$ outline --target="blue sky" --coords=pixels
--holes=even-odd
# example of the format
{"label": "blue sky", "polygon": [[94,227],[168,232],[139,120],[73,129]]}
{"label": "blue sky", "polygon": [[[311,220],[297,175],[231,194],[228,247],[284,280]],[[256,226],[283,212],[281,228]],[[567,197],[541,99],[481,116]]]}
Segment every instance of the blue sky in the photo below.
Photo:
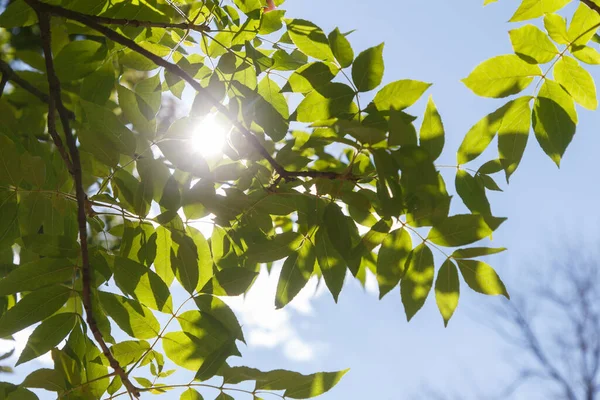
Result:
{"label": "blue sky", "polygon": [[[407,324],[398,291],[393,291],[381,301],[353,281],[347,283],[336,306],[330,295],[311,286],[288,308],[275,312],[271,304],[277,277],[262,276],[245,303],[234,299],[233,305],[244,325],[249,347],[242,347],[244,364],[264,369],[287,368],[306,372],[352,368],[339,385],[320,399],[423,399],[422,388],[430,386],[456,393],[489,392],[511,379],[507,358],[519,361],[520,353],[508,352],[494,332],[475,319],[472,310],[500,300],[471,293],[464,284],[459,308],[445,330],[432,295],[414,320]],[[499,107],[504,102],[476,97],[460,81],[480,62],[492,56],[512,52],[507,31],[515,27],[506,22],[517,7],[518,2],[505,0],[484,8],[481,0],[380,1],[336,0],[288,0],[284,6],[288,16],[311,20],[328,32],[338,25],[342,32],[357,29],[349,38],[356,52],[385,41],[385,82],[406,78],[434,82],[430,90],[441,114],[446,128],[446,147],[439,164],[455,165],[455,152],[468,129],[483,116]],[[581,246],[593,246],[598,234],[599,214],[596,209],[600,192],[595,175],[598,149],[600,145],[598,114],[579,108],[578,132],[567,152],[560,170],[542,153],[532,134],[524,159],[505,192],[491,196],[492,209],[496,215],[510,218],[494,236],[494,245],[508,247],[509,251],[488,260],[506,282],[511,293],[526,289],[521,283],[530,270],[540,271],[562,249],[554,244],[564,238],[585,238]],[[415,115],[422,115],[425,104],[422,100],[409,110]],[[453,170],[444,172],[448,185],[453,188]],[[452,206],[455,213],[463,209],[457,196]],[[494,158],[494,149],[481,157],[482,162]],[[26,370],[11,378],[20,382]]]}

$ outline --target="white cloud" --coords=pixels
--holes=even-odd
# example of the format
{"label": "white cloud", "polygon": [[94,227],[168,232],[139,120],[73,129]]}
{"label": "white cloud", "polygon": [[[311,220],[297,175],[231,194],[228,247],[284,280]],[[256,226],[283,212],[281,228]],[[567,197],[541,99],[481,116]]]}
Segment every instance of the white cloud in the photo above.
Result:
{"label": "white cloud", "polygon": [[309,341],[303,338],[292,323],[292,310],[302,316],[310,316],[313,311],[311,301],[322,293],[318,288],[318,282],[316,278],[311,279],[305,287],[286,308],[278,310],[275,309],[274,301],[281,265],[273,267],[270,274],[263,267],[253,286],[245,296],[224,299],[238,316],[244,329],[249,347],[281,348],[284,355],[294,361],[310,361],[315,357],[316,349],[326,347],[323,343]]}

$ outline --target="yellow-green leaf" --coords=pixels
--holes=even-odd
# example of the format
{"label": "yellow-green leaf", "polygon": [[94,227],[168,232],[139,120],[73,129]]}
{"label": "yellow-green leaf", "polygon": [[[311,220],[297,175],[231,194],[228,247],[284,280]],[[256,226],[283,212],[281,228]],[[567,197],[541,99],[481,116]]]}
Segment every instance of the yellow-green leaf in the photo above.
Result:
{"label": "yellow-green leaf", "polygon": [[516,54],[522,57],[527,61],[531,61],[542,64],[549,62],[558,54],[558,50],[556,47],[544,32],[534,25],[529,24],[522,27],[509,31],[509,33],[513,48]]}
{"label": "yellow-green leaf", "polygon": [[522,0],[521,4],[512,17],[511,16],[510,22],[518,22],[538,18],[548,13],[552,13],[559,10],[572,1],[570,0]]}
{"label": "yellow-green leaf", "polygon": [[401,296],[408,322],[422,308],[433,284],[434,272],[434,268],[433,255],[430,249],[424,242],[412,251],[405,275],[400,282]]}
{"label": "yellow-green leaf", "polygon": [[430,96],[428,100],[427,106],[419,134],[420,142],[420,147],[425,148],[429,153],[433,161],[441,155],[445,140],[445,133],[443,124],[439,113],[431,96]]}
{"label": "yellow-green leaf", "polygon": [[576,102],[587,109],[594,110],[598,107],[598,103],[595,84],[592,76],[587,70],[580,66],[576,60],[568,56],[564,56],[555,64],[554,71],[554,76],[556,81],[563,86]]}
{"label": "yellow-green leaf", "polygon": [[510,297],[504,284],[492,267],[482,261],[474,260],[457,260],[457,262],[463,278],[470,288],[479,293],[490,295],[502,295],[509,299]]}
{"label": "yellow-green leaf", "polygon": [[448,259],[442,265],[439,271],[435,284],[435,293],[437,306],[444,321],[446,327],[458,304],[460,293],[460,285],[457,267],[452,261]]}
{"label": "yellow-green leaf", "polygon": [[472,71],[468,77],[461,81],[476,94],[483,97],[501,98],[518,93],[525,89],[533,80],[535,76],[542,76],[542,71],[538,65],[530,64],[516,55],[515,54],[496,56],[481,63]]}

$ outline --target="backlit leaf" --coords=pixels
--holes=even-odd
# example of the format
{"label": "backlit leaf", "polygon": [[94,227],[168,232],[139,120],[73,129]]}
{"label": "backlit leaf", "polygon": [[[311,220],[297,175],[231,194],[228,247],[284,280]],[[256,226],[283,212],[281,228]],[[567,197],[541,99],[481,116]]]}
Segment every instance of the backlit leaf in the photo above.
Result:
{"label": "backlit leaf", "polygon": [[503,55],[494,57],[483,62],[476,67],[467,78],[463,79],[462,82],[477,95],[485,97],[501,98],[518,93],[525,89],[533,80],[535,76],[542,76],[542,71],[539,66],[528,63],[517,56],[518,55]]}
{"label": "backlit leaf", "polygon": [[436,303],[444,321],[446,327],[455,310],[458,304],[460,292],[460,284],[458,275],[458,271],[455,264],[450,260],[446,260],[438,272],[438,275],[435,284]]}
{"label": "backlit leaf", "polygon": [[402,302],[404,306],[406,315],[408,322],[422,308],[433,284],[434,270],[433,255],[429,247],[424,242],[412,251],[406,270],[405,274],[400,283],[401,294]]}

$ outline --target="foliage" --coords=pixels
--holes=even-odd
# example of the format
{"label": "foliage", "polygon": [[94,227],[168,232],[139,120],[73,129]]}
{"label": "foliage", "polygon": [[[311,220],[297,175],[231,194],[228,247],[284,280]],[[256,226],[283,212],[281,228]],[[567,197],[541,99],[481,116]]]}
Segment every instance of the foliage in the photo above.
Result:
{"label": "foliage", "polygon": [[[38,323],[18,363],[26,362],[50,350],[55,368],[35,370],[21,385],[1,384],[8,398],[36,397],[26,388],[44,388],[63,398],[96,398],[145,392],[160,394],[177,387],[187,387],[181,398],[202,398],[196,388],[217,388],[223,400],[244,391],[256,397],[269,390],[291,399],[318,396],[337,383],[345,371],[306,375],[280,370],[266,372],[228,365],[228,358],[239,355],[236,342],[244,339],[239,323],[222,298],[243,294],[250,288],[262,265],[284,260],[275,301],[277,308],[288,304],[313,275],[322,278],[336,301],[348,275],[364,283],[367,272],[377,275],[381,296],[398,289],[409,320],[421,309],[433,287],[445,325],[458,306],[460,275],[471,289],[484,294],[509,296],[493,267],[476,258],[505,250],[467,246],[490,237],[505,219],[493,216],[486,191],[500,189],[491,175],[504,171],[507,181],[521,162],[531,127],[542,149],[558,165],[576,130],[576,103],[591,110],[597,107],[596,89],[590,74],[579,63],[600,64],[600,55],[589,43],[600,23],[600,7],[592,0],[582,1],[568,25],[558,13],[569,1],[523,0],[511,21],[543,18],[544,30],[529,24],[509,32],[515,54],[496,56],[476,67],[463,82],[477,95],[499,99],[518,94],[536,82],[532,95],[513,98],[472,126],[457,153],[456,191],[470,213],[449,215],[451,198],[436,162],[445,145],[443,119],[430,96],[418,132],[414,105],[432,84],[404,78],[383,85],[383,43],[356,54],[346,34],[337,29],[328,34],[310,21],[286,17],[280,0],[188,1],[178,6],[168,0],[145,0],[137,3],[115,0],[11,0],[0,16],[3,52],[0,109],[0,337],[6,337]],[[210,118],[228,126],[227,142],[220,154],[206,157],[191,149],[196,129],[207,129]],[[188,385],[166,385],[165,356],[178,366],[194,371],[197,379]],[[475,169],[462,167],[480,156],[498,135],[498,156]],[[194,91],[190,114],[178,119],[169,100],[183,97]],[[190,295],[182,304],[174,304],[172,292],[181,287]],[[231,387],[243,381],[255,381],[254,391]],[[199,222],[213,225],[209,236],[196,228]],[[216,376],[224,382],[220,387],[204,382]],[[436,278],[434,249],[442,258]]]}

